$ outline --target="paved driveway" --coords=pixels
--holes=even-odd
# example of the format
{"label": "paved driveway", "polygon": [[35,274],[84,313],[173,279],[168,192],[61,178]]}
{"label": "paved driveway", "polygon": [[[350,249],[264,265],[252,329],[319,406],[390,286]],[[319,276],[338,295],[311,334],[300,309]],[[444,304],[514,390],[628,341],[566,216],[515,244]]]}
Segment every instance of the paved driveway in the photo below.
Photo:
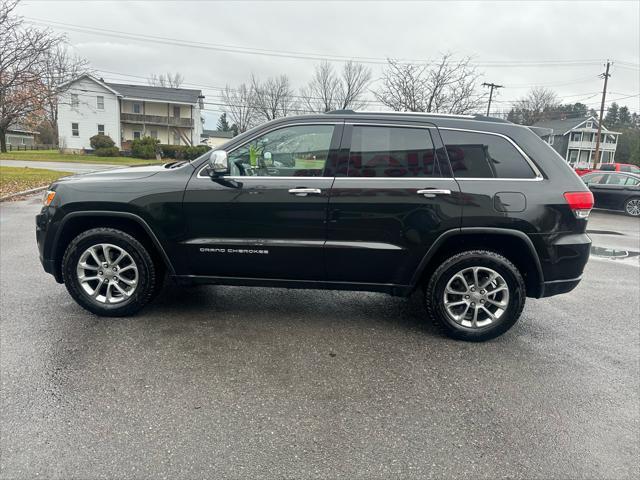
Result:
{"label": "paved driveway", "polygon": [[[33,216],[39,207],[36,199],[0,205],[0,381],[0,478],[46,478],[386,478],[636,478],[639,467],[640,267],[628,260],[591,259],[580,288],[566,296],[528,302],[521,322],[502,338],[482,344],[456,342],[440,336],[423,323],[420,299],[398,299],[380,294],[227,287],[167,288],[157,301],[134,318],[102,319],[86,313],[38,265]],[[589,228],[616,233],[596,233],[600,247],[640,246],[640,221],[596,212]]]}

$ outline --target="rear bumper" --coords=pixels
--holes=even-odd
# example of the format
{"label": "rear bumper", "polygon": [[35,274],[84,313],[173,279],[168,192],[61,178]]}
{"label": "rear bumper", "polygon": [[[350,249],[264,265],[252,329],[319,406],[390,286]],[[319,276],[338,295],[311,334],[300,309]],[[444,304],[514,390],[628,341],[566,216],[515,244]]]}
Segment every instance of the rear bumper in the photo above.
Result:
{"label": "rear bumper", "polygon": [[569,292],[576,288],[580,282],[582,278],[582,276],[576,278],[564,280],[559,280],[544,282],[541,287],[541,293],[540,298],[549,297]]}

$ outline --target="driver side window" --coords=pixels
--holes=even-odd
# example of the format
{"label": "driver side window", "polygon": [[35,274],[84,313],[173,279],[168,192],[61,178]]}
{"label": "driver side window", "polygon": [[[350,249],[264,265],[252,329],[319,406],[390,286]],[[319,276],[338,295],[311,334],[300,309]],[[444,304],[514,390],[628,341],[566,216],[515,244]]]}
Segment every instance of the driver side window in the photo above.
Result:
{"label": "driver side window", "polygon": [[305,176],[322,177],[329,153],[334,125],[297,125],[283,128],[269,132],[254,139],[230,153],[228,157],[231,176]]}

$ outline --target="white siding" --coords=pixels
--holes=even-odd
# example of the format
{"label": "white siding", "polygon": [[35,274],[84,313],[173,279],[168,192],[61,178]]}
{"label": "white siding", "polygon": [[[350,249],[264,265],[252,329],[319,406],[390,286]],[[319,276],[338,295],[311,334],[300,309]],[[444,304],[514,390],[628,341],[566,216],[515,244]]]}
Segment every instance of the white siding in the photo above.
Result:
{"label": "white siding", "polygon": [[[88,78],[83,77],[71,85],[69,89],[60,96],[58,108],[59,147],[67,149],[91,149],[89,138],[98,133],[98,124],[105,125],[105,134],[111,137],[119,148],[120,146],[119,102],[116,95]],[[78,94],[79,104],[76,109],[71,106],[71,94]],[[97,96],[104,96],[104,110],[98,110],[97,105]],[[79,129],[79,136],[72,136],[72,123],[78,123]]]}

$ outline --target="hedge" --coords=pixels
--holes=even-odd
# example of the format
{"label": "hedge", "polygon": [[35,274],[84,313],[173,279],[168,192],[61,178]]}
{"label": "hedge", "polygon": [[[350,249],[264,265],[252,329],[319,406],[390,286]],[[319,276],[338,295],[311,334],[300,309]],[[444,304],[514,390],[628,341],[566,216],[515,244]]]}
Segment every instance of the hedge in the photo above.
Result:
{"label": "hedge", "polygon": [[96,148],[93,152],[93,154],[97,156],[110,157],[116,157],[120,156],[120,152],[118,148],[114,146],[112,147],[108,147]]}
{"label": "hedge", "polygon": [[179,160],[192,160],[202,155],[211,149],[209,146],[203,145],[195,146],[173,145],[163,145],[159,145],[162,151],[162,156],[165,158],[169,158]]}

